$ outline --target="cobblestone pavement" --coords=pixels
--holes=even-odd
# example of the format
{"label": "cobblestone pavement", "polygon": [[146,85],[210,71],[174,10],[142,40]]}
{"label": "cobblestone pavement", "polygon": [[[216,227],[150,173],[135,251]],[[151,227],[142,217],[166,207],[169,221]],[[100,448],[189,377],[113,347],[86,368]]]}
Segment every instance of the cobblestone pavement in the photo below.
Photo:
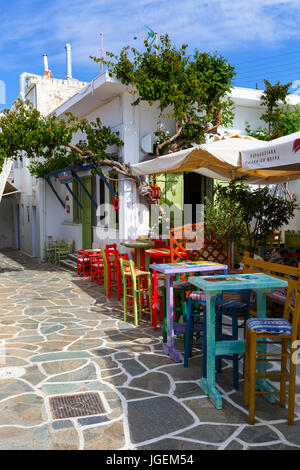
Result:
{"label": "cobblestone pavement", "polygon": [[[247,410],[243,407],[242,378],[239,391],[232,390],[232,369],[228,363],[217,377],[218,387],[224,398],[223,410],[216,410],[198,386],[201,373],[201,355],[196,353],[187,368],[175,363],[162,353],[161,331],[155,333],[149,322],[143,321],[138,328],[122,321],[122,305],[116,301],[107,301],[101,287],[66,271],[45,263],[40,263],[15,250],[1,250],[0,255],[0,339],[1,343],[0,362],[0,449],[148,449],[152,450],[237,449],[300,449],[300,419],[297,413],[294,427],[286,424],[287,410],[280,408],[278,404],[270,404],[262,397],[257,397],[256,426],[247,425]],[[52,396],[81,394],[96,391],[104,406],[104,413],[89,416],[55,419],[50,404]],[[182,340],[178,340],[178,348],[182,350]],[[298,388],[297,402],[300,397]]]}

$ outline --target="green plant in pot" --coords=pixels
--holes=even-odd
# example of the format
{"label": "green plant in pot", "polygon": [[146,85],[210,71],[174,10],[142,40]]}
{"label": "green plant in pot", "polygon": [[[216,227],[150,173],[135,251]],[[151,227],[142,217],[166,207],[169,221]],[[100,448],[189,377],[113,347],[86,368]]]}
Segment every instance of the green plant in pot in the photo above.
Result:
{"label": "green plant in pot", "polygon": [[294,196],[289,200],[284,199],[271,193],[268,186],[260,187],[251,187],[246,184],[247,177],[233,179],[227,184],[218,184],[214,190],[214,198],[213,203],[206,204],[206,223],[209,230],[214,230],[217,236],[227,236],[228,240],[237,244],[241,248],[243,238],[247,239],[248,247],[251,257],[258,253],[258,248],[266,245],[270,236],[283,225],[288,223],[294,216],[294,212],[298,205]]}

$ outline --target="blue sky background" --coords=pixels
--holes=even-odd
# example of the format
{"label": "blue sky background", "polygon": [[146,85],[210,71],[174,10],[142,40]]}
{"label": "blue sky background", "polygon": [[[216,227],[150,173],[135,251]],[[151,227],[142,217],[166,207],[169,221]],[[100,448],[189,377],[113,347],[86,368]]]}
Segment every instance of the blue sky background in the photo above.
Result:
{"label": "blue sky background", "polygon": [[[237,70],[236,85],[252,88],[262,88],[262,79],[266,78],[273,82],[278,81],[285,82],[300,80],[300,0],[251,0],[213,0],[209,1],[193,0],[53,0],[14,0],[8,1],[0,0],[1,23],[0,36],[0,79],[6,83],[6,103],[9,107],[18,94],[18,77],[24,71],[43,75],[43,61],[42,54],[48,54],[49,66],[55,78],[65,78],[66,74],[64,43],[68,42],[72,45],[73,67],[73,77],[85,81],[89,81],[99,74],[100,67],[89,59],[89,55],[100,56],[100,31],[104,36],[104,50],[119,52],[122,46],[129,44],[142,47],[146,32],[145,23],[160,34],[168,33],[174,43],[179,46],[183,43],[189,44],[191,50],[197,47],[200,51],[218,52],[224,55]],[[2,83],[0,87],[0,108],[4,108],[1,104],[1,95]],[[134,41],[133,37],[139,35],[139,41]]]}

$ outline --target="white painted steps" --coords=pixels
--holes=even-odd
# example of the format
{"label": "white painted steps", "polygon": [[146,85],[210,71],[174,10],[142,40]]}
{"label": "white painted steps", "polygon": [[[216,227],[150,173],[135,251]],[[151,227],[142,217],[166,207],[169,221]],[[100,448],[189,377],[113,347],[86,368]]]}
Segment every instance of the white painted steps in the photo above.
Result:
{"label": "white painted steps", "polygon": [[63,268],[73,272],[77,272],[77,255],[73,253],[71,254],[69,254],[68,257],[61,261],[60,266]]}

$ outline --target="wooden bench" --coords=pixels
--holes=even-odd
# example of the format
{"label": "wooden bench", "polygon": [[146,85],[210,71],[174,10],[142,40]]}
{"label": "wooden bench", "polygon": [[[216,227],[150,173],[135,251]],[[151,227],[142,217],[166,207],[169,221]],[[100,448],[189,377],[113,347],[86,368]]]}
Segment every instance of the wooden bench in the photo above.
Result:
{"label": "wooden bench", "polygon": [[[278,263],[273,263],[253,258],[250,257],[249,252],[245,252],[242,260],[243,264],[243,273],[257,273],[261,272],[269,275],[275,277],[286,280],[288,282],[292,280],[300,283],[300,262],[296,267],[288,266]],[[282,309],[286,299],[285,288],[275,290],[274,293],[268,295],[268,303],[274,303]],[[252,315],[256,312],[251,311]]]}

